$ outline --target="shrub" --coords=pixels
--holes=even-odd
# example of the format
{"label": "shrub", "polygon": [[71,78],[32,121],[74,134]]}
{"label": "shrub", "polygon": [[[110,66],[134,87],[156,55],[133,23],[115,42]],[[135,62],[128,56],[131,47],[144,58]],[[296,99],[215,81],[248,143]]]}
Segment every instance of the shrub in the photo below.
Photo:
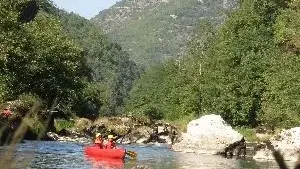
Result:
{"label": "shrub", "polygon": [[55,129],[56,127],[57,131],[61,131],[62,129],[66,129],[73,128],[75,126],[75,122],[73,121],[61,119],[57,119],[56,121],[55,119]]}
{"label": "shrub", "polygon": [[158,108],[150,106],[151,107],[149,107],[145,109],[143,114],[144,114],[148,117],[149,117],[150,120],[160,120],[164,118],[162,117],[164,117],[162,113]]}

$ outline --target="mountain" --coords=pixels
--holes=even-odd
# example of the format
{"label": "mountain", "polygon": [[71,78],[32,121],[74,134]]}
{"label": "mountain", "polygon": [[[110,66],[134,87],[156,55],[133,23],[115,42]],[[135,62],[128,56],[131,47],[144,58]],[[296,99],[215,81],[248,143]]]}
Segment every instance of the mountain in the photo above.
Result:
{"label": "mountain", "polygon": [[131,58],[138,63],[148,66],[154,65],[169,58],[177,57],[183,54],[186,48],[186,44],[190,40],[194,30],[198,27],[200,21],[204,19],[217,24],[223,23],[226,11],[230,10],[236,6],[235,0],[152,0],[122,0],[107,10],[101,11],[98,15],[91,19],[92,22],[102,27],[107,35],[112,41],[120,43],[130,54]]}

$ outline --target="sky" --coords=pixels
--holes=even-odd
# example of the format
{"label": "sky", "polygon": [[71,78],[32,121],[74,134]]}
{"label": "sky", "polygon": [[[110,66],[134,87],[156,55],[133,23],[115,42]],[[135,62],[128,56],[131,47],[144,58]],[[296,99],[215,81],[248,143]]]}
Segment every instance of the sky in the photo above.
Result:
{"label": "sky", "polygon": [[88,19],[89,19],[98,14],[101,10],[106,9],[113,5],[118,1],[121,1],[119,0],[52,0],[59,8],[64,9],[69,12],[73,12],[78,14]]}

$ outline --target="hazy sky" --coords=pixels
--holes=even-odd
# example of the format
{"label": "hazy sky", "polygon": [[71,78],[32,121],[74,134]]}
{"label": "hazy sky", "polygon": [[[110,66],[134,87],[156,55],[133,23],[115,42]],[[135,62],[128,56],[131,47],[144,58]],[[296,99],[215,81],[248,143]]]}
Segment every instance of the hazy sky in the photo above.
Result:
{"label": "hazy sky", "polygon": [[69,12],[73,12],[78,14],[88,19],[96,15],[102,10],[108,8],[113,5],[118,1],[121,1],[119,0],[52,0],[58,7],[64,9]]}

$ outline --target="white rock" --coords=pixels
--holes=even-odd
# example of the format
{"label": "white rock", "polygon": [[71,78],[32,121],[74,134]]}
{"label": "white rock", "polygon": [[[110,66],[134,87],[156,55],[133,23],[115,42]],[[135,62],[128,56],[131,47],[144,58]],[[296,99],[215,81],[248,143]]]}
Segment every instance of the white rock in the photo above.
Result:
{"label": "white rock", "polygon": [[177,151],[190,152],[209,154],[215,154],[224,150],[228,145],[241,140],[243,136],[239,133],[237,131],[233,130],[231,126],[227,125],[223,119],[218,115],[207,115],[200,118],[201,119],[194,120],[189,123],[187,127],[187,132],[182,135],[183,139],[180,143],[176,143],[173,147],[173,150]]}
{"label": "white rock", "polygon": [[167,144],[171,145],[172,143],[172,142],[169,136],[159,136],[160,141],[161,140],[164,140],[166,144]]}
{"label": "white rock", "polygon": [[[273,145],[275,150],[279,150],[284,157],[285,160],[290,161],[297,161],[299,155],[300,147],[300,127],[296,127],[288,130],[284,130],[276,136],[272,137],[270,140],[271,144]],[[264,159],[266,160],[274,158],[269,156],[272,155],[268,149],[265,149],[258,151],[254,157],[254,159]]]}
{"label": "white rock", "polygon": [[165,131],[165,127],[163,126],[158,126],[158,133],[163,133]]}
{"label": "white rock", "polygon": [[56,133],[51,132],[47,132],[49,133],[46,133],[49,138],[54,141],[56,141],[60,138],[59,137]]}
{"label": "white rock", "polygon": [[142,144],[148,140],[147,138],[141,138],[137,140],[136,143],[141,144]]}

